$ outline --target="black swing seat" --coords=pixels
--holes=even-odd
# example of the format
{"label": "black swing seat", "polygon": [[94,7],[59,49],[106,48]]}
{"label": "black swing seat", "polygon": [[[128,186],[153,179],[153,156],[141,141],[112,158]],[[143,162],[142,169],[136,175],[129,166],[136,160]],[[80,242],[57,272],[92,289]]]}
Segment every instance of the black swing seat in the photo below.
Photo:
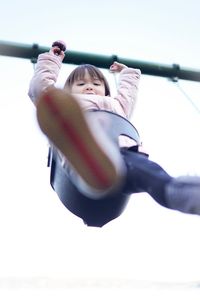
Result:
{"label": "black swing seat", "polygon": [[[100,199],[92,199],[87,197],[79,192],[74,184],[71,182],[69,177],[63,167],[62,167],[60,159],[54,149],[50,147],[48,165],[51,169],[50,174],[50,184],[57,194],[61,201],[67,209],[77,216],[83,219],[84,223],[88,225],[88,226],[101,227],[110,221],[118,217],[124,210],[128,202],[130,195],[123,193],[123,190],[117,191],[110,195]],[[139,135],[135,127],[126,119],[114,113],[102,110],[95,110],[87,113],[96,114],[96,117],[102,120],[106,119],[109,120],[110,127],[106,129],[111,138],[117,143],[119,135],[124,135],[133,139],[139,146]]]}

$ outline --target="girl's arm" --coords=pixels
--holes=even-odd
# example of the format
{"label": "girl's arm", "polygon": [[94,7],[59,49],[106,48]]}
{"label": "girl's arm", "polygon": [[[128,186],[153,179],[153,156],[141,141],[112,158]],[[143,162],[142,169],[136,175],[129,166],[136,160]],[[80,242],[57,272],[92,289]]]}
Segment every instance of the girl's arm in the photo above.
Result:
{"label": "girl's arm", "polygon": [[36,100],[40,94],[42,92],[47,88],[54,85],[56,83],[63,60],[65,55],[63,51],[59,51],[59,47],[55,46],[51,48],[49,52],[45,53],[39,55],[38,58],[35,68],[34,74],[30,82],[28,94],[34,104],[36,104]]}
{"label": "girl's arm", "polygon": [[113,72],[120,72],[119,75],[119,79],[117,91],[117,95],[114,97],[120,104],[127,118],[130,119],[131,116],[135,107],[136,102],[137,98],[138,88],[141,72],[139,69],[128,68],[126,65],[118,63],[119,62],[114,62],[114,64],[110,66],[110,71]]}

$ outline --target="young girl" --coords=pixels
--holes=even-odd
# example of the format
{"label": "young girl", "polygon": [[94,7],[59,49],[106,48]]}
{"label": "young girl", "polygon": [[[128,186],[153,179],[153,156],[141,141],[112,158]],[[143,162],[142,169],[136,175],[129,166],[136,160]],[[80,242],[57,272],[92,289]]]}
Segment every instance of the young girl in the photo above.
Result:
{"label": "young girl", "polygon": [[112,112],[130,120],[135,106],[140,75],[140,70],[130,68],[117,62],[113,63],[109,69],[113,72],[119,72],[119,82],[116,96],[111,98],[108,82],[100,70],[93,65],[81,65],[74,69],[67,79],[63,89],[56,89],[55,85],[65,54],[55,45],[49,52],[39,55],[34,74],[30,84],[29,95],[36,106],[38,121],[41,129],[48,138],[52,146],[62,161],[62,165],[75,186],[85,196],[97,201],[110,196],[117,191],[124,194],[131,194],[141,192],[146,192],[150,195],[160,204],[168,208],[192,214],[200,214],[200,177],[186,177],[173,178],[168,174],[156,163],[148,159],[148,155],[143,152],[141,145],[136,143],[133,139],[127,136],[120,135],[117,146],[113,141],[109,131],[109,120],[99,118],[93,113],[88,114],[87,111],[100,110]]}

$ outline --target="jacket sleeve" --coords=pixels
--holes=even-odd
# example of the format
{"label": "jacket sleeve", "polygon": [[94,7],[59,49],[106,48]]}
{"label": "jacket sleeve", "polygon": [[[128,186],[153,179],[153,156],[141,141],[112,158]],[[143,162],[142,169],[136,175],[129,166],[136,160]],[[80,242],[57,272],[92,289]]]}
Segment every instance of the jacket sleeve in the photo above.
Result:
{"label": "jacket sleeve", "polygon": [[127,118],[130,119],[131,116],[135,107],[136,102],[137,98],[138,89],[141,73],[140,69],[126,68],[120,72],[118,85],[117,94],[114,98],[118,101],[122,108]]}
{"label": "jacket sleeve", "polygon": [[62,63],[59,58],[59,57],[49,52],[50,53],[44,53],[39,55],[38,58],[35,68],[34,74],[30,82],[28,94],[32,101],[33,101],[34,104],[40,93],[46,89],[48,87],[55,84],[57,80]]}

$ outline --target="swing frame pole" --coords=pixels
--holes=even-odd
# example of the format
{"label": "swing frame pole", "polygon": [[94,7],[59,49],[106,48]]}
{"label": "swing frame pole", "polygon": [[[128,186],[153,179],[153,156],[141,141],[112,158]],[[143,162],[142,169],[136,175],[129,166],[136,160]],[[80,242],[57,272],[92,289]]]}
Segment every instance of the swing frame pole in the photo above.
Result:
{"label": "swing frame pole", "polygon": [[[74,51],[68,50],[63,62],[63,63],[76,65],[83,64],[91,64],[103,69],[109,69],[110,65],[115,61],[119,62],[133,68],[140,69],[142,74],[147,75],[163,77],[167,77],[174,81],[180,79],[200,82],[200,70],[198,70],[183,68],[178,64],[167,65],[142,61],[135,60],[119,57],[116,55],[110,55],[110,56],[88,53]],[[32,62],[36,62],[39,54],[46,52],[48,52],[50,48],[41,46],[37,44],[25,44],[0,41],[0,55],[18,58],[28,59],[32,61]]]}

